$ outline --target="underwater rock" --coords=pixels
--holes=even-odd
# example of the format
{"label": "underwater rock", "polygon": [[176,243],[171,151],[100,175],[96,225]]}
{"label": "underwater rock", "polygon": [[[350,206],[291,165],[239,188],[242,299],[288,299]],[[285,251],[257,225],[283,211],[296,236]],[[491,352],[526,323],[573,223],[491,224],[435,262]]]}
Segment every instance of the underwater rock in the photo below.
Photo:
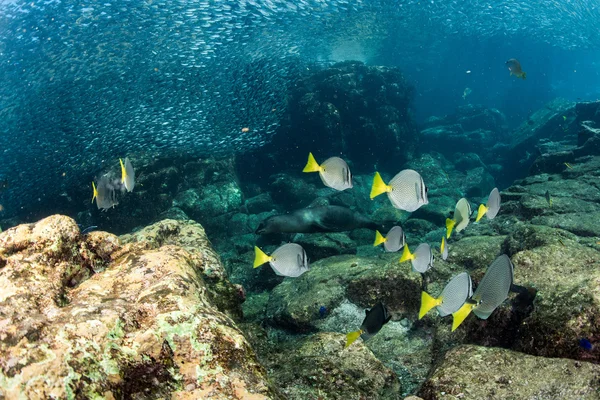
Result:
{"label": "underwater rock", "polygon": [[466,177],[461,185],[461,190],[467,198],[482,197],[486,196],[496,186],[494,178],[484,167],[478,167],[468,171]]}
{"label": "underwater rock", "polygon": [[[317,190],[316,186],[305,179],[300,178],[296,176],[281,173],[271,177],[270,192],[271,196],[275,202],[281,205],[289,211],[308,206],[317,196]],[[301,171],[302,166],[299,166],[299,171]]]}
{"label": "underwater rock", "polygon": [[317,329],[316,324],[320,318],[319,307],[324,306],[328,309],[334,309],[346,299],[351,302],[366,308],[374,305],[373,299],[384,302],[392,314],[401,317],[405,315],[412,317],[417,316],[420,303],[420,274],[412,272],[409,264],[398,265],[399,256],[395,254],[383,254],[376,258],[365,258],[349,255],[335,256],[320,260],[311,265],[310,271],[295,279],[286,279],[273,289],[267,308],[267,322],[273,325],[299,331],[313,331]]}
{"label": "underwater rock", "polygon": [[248,214],[259,214],[263,212],[268,212],[274,209],[274,204],[272,199],[269,193],[262,193],[258,195],[247,199],[246,198],[245,205]]}
{"label": "underwater rock", "polygon": [[219,310],[234,318],[241,318],[241,304],[244,300],[239,297],[239,288],[229,282],[227,274],[219,256],[214,250],[202,226],[194,221],[163,220],[139,231],[119,237],[123,243],[135,243],[143,245],[146,249],[157,249],[166,245],[180,246],[190,253],[196,267],[201,275],[208,290],[207,294],[212,303],[216,305]]}
{"label": "underwater rock", "polygon": [[318,233],[312,234],[302,234],[294,236],[294,242],[300,244],[306,251],[311,263],[318,260],[336,255],[347,254],[356,254],[356,243],[348,237],[348,234],[339,232],[341,233],[326,233],[322,234]]}
{"label": "underwater rock", "polygon": [[600,384],[600,366],[591,363],[557,358],[536,357],[504,349],[483,347],[470,345],[463,345],[450,350],[417,394],[427,400],[446,399],[450,396],[454,398],[477,399],[554,399],[569,400],[598,399],[597,389]]}
{"label": "underwater rock", "polygon": [[267,355],[267,368],[272,372],[270,376],[277,384],[282,393],[289,399],[315,399],[325,396],[330,399],[345,400],[380,399],[384,400],[401,399],[401,382],[393,371],[382,364],[364,344],[358,342],[344,351],[345,335],[327,332],[323,332],[298,340],[291,339],[291,343],[282,344],[280,348],[270,349]]}
{"label": "underwater rock", "polygon": [[[73,219],[61,216],[51,216],[35,224],[17,226],[0,234],[0,280],[3,290],[0,296],[0,396],[8,398],[38,398],[40,393],[57,398],[203,398],[209,395],[260,399],[279,398],[270,385],[249,344],[231,319],[212,305],[205,277],[214,273],[219,278],[222,268],[197,224],[175,221],[166,221],[131,239],[140,241],[121,246],[115,236],[100,231],[81,236]],[[191,252],[171,241],[198,248]],[[101,265],[102,272],[94,273]]]}

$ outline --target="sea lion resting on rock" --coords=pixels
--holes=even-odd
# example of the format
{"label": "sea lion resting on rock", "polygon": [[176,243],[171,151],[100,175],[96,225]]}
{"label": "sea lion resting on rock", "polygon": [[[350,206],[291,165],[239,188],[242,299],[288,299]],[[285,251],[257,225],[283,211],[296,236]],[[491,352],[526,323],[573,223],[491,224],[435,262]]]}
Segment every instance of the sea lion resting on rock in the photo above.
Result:
{"label": "sea lion resting on rock", "polygon": [[256,230],[256,234],[283,233],[305,233],[328,232],[337,232],[348,231],[360,228],[365,228],[373,230],[377,230],[381,228],[370,219],[345,207],[337,206],[320,206],[316,207],[300,209],[288,214],[272,216],[262,221]]}

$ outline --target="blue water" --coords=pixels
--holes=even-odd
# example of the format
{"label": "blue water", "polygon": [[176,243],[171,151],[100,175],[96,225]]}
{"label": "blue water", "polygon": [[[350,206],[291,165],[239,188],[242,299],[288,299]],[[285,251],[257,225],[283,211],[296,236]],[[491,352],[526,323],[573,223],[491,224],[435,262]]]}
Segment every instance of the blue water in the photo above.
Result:
{"label": "blue water", "polygon": [[[266,144],[278,128],[286,109],[287,88],[293,87],[298,74],[336,61],[358,60],[370,65],[398,66],[416,91],[411,106],[416,123],[453,112],[458,105],[477,104],[498,109],[506,115],[508,127],[515,127],[549,101],[561,96],[570,100],[594,100],[600,97],[600,8],[595,1],[307,1],[130,1],[113,2],[5,1],[0,5],[0,76],[3,83],[0,93],[0,152],[0,179],[11,184],[0,194],[5,218],[22,210],[43,207],[46,200],[85,186],[111,160],[140,150],[158,155],[177,148],[199,156],[242,152]],[[518,57],[529,78],[525,81],[509,76],[504,61]],[[471,94],[463,100],[464,89],[471,88]]]}

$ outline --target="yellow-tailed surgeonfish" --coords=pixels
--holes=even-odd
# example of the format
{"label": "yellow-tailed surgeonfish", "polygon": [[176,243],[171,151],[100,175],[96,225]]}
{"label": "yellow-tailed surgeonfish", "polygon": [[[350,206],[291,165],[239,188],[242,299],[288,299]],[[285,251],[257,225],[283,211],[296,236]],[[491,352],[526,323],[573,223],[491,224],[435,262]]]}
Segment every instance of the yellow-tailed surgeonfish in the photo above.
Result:
{"label": "yellow-tailed surgeonfish", "polygon": [[421,301],[421,306],[419,314],[419,319],[426,315],[426,313],[434,307],[437,307],[439,315],[443,317],[452,314],[460,309],[468,298],[473,295],[471,278],[468,273],[464,272],[457,275],[447,284],[438,298],[433,297],[424,291],[422,292]]}
{"label": "yellow-tailed surgeonfish", "polygon": [[434,257],[431,248],[428,243],[421,243],[416,249],[414,253],[411,253],[407,244],[405,244],[404,248],[403,253],[399,261],[401,263],[407,261],[411,261],[413,271],[424,273],[428,270],[433,267]]}
{"label": "yellow-tailed surgeonfish", "polygon": [[547,202],[550,207],[552,206],[553,202],[552,198],[548,190],[545,193],[545,198]]}
{"label": "yellow-tailed surgeonfish", "polygon": [[476,220],[477,223],[483,216],[485,214],[487,218],[491,220],[496,216],[499,211],[501,202],[501,198],[498,189],[494,188],[490,193],[486,205],[480,203]]}
{"label": "yellow-tailed surgeonfish", "polygon": [[255,252],[254,269],[268,262],[277,275],[289,277],[298,277],[310,269],[309,262],[306,252],[300,245],[293,243],[289,243],[281,246],[274,251],[270,256],[266,254],[259,248],[255,246]]}
{"label": "yellow-tailed surgeonfish", "polygon": [[132,191],[135,185],[135,171],[130,161],[127,157],[124,163],[122,159],[120,159],[121,172],[122,174],[121,182],[125,187],[128,192]]}
{"label": "yellow-tailed surgeonfish", "polygon": [[352,179],[352,175],[346,162],[342,159],[338,157],[333,157],[329,158],[320,165],[317,163],[312,153],[309,152],[308,161],[303,170],[304,173],[318,172],[323,184],[328,187],[341,191],[348,189],[353,187]]}
{"label": "yellow-tailed surgeonfish", "polygon": [[424,205],[428,204],[427,189],[420,174],[412,169],[407,169],[399,172],[387,185],[383,180],[378,172],[376,172],[373,181],[370,197],[372,199],[381,194],[387,193],[389,199],[394,207],[405,211],[412,212]]}
{"label": "yellow-tailed surgeonfish", "polygon": [[449,246],[446,242],[446,241],[445,237],[442,237],[442,239],[440,247],[440,253],[444,261],[447,259],[449,250]]}
{"label": "yellow-tailed surgeonfish", "polygon": [[366,315],[359,330],[348,333],[345,348],[349,347],[352,343],[362,336],[364,341],[379,332],[383,325],[385,325],[391,318],[386,307],[383,303],[379,302],[370,310],[366,310]]}
{"label": "yellow-tailed surgeonfish", "polygon": [[115,190],[118,185],[118,180],[111,181],[111,178],[104,174],[98,181],[97,187],[94,182],[92,182],[93,194],[92,203],[95,198],[98,209],[105,211],[119,204],[118,203]]}
{"label": "yellow-tailed surgeonfish", "polygon": [[453,321],[452,332],[456,329],[472,311],[481,319],[487,319],[496,308],[506,300],[514,279],[513,271],[514,267],[510,259],[507,255],[501,255],[494,260],[487,270],[485,274],[472,297],[457,311],[453,313]]}
{"label": "yellow-tailed surgeonfish", "polygon": [[505,64],[508,68],[510,72],[510,75],[514,75],[518,78],[520,78],[524,80],[526,79],[526,73],[522,71],[522,69],[521,65],[519,61],[513,58],[508,60]]}
{"label": "yellow-tailed surgeonfish", "polygon": [[377,246],[383,243],[386,252],[396,252],[400,250],[405,244],[405,235],[402,228],[399,226],[393,226],[389,231],[385,237],[378,231],[376,231],[376,236],[374,246]]}
{"label": "yellow-tailed surgeonfish", "polygon": [[446,220],[446,237],[449,238],[454,227],[456,232],[459,232],[466,228],[469,223],[469,219],[471,214],[471,207],[467,199],[461,198],[457,203],[455,207],[454,214],[452,219],[448,218]]}

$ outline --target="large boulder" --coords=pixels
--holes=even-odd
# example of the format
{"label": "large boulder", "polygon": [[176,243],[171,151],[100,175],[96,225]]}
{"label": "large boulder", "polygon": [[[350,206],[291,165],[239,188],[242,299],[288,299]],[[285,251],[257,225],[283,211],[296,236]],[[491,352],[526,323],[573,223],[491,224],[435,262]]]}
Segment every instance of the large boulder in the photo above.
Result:
{"label": "large boulder", "polygon": [[[35,224],[19,226],[0,233],[0,281],[3,289],[0,295],[0,398],[40,398],[40,393],[49,398],[143,398],[147,399],[225,397],[237,399],[269,399],[278,397],[267,381],[265,369],[258,363],[253,351],[234,321],[212,304],[204,277],[222,269],[202,240],[192,239],[186,244],[197,248],[194,253],[168,242],[193,237],[194,226],[181,226],[179,239],[174,239],[173,229],[157,228],[159,234],[148,234],[150,242],[141,241],[122,245],[116,236],[101,232],[81,235],[75,222],[68,217],[51,216]],[[173,227],[180,222],[167,222]]]}
{"label": "large boulder", "polygon": [[573,400],[598,399],[598,388],[600,384],[600,366],[591,363],[557,358],[536,357],[504,349],[467,345],[454,348],[445,355],[440,365],[436,368],[420,390],[419,395],[426,400],[432,400],[452,398],[479,399],[550,399]]}

